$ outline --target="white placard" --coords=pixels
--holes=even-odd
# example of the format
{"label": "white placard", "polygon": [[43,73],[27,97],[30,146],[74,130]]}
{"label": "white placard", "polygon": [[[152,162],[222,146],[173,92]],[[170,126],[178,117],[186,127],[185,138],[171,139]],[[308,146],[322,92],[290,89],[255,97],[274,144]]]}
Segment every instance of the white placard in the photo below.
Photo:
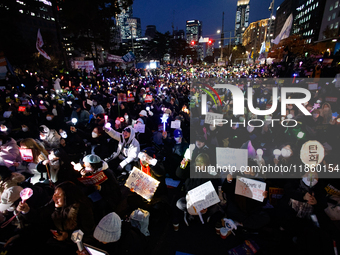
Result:
{"label": "white placard", "polygon": [[11,115],[12,111],[5,111],[3,114],[4,119],[5,118],[9,118]]}
{"label": "white placard", "polygon": [[216,158],[217,166],[223,168],[227,167],[227,168],[235,171],[236,170],[241,170],[241,167],[246,167],[248,163],[248,150],[246,149],[238,149],[221,147],[217,147],[216,150]]}
{"label": "white placard", "polygon": [[318,83],[309,83],[308,86],[308,90],[317,90],[318,88]]}
{"label": "white placard", "polygon": [[237,176],[235,191],[235,194],[247,197],[258,201],[263,202],[264,198],[263,193],[266,189],[266,183],[264,182],[259,181],[243,177]]}
{"label": "white placard", "polygon": [[131,191],[136,193],[141,196],[145,199],[149,201],[151,201],[152,198],[154,194],[157,189],[160,182],[143,172],[135,167],[133,167],[133,169],[128,178],[126,181],[125,186],[129,188]]}
{"label": "white placard", "polygon": [[223,119],[223,114],[215,113],[207,112],[205,118],[205,123],[208,124],[213,124],[213,120],[216,119]]}
{"label": "white placard", "polygon": [[319,141],[313,140],[309,140],[302,145],[300,152],[300,158],[302,162],[306,165],[310,166],[312,165],[316,166],[321,163],[325,155],[325,151],[323,146]]}
{"label": "white placard", "polygon": [[134,127],[135,132],[144,133],[145,133],[145,124],[137,123],[139,124],[135,124]]}
{"label": "white placard", "polygon": [[93,105],[93,104],[92,100],[88,99],[87,100],[87,104],[91,106]]}
{"label": "white placard", "polygon": [[174,120],[176,121],[171,121],[171,128],[174,129],[180,129],[181,127],[181,121],[179,120]]}
{"label": "white placard", "polygon": [[189,191],[188,192],[187,196],[189,197],[189,201],[187,204],[187,208],[188,208],[192,207],[195,211],[195,213],[207,208],[215,204],[220,202],[220,200],[210,180],[207,182]]}

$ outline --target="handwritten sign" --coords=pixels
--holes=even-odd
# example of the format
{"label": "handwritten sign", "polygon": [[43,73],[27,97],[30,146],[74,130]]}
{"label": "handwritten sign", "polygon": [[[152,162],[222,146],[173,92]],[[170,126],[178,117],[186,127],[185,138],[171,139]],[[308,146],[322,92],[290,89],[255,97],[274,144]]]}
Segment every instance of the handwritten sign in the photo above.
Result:
{"label": "handwritten sign", "polygon": [[309,83],[308,86],[308,90],[317,90],[318,88],[318,83]]}
{"label": "handwritten sign", "polygon": [[143,172],[135,167],[133,167],[133,169],[128,178],[126,181],[125,186],[129,188],[131,191],[136,193],[148,201],[152,201],[151,200],[154,194],[157,189],[160,182],[148,175]]}
{"label": "handwritten sign", "polygon": [[[205,183],[189,191],[188,190],[187,199],[187,207],[190,214],[197,214],[202,210],[207,208],[215,204],[220,202],[220,200],[211,182],[212,181],[209,181]],[[193,208],[194,212],[190,212]]]}
{"label": "handwritten sign", "polygon": [[180,129],[181,127],[181,121],[179,120],[174,120],[176,121],[171,121],[171,128],[174,129]]}
{"label": "handwritten sign", "polygon": [[205,118],[205,123],[208,124],[213,124],[213,120],[216,119],[223,119],[223,114],[222,114],[207,112]]}
{"label": "handwritten sign", "polygon": [[137,123],[139,124],[135,124],[134,127],[135,132],[141,133],[145,133],[145,124]]}
{"label": "handwritten sign", "polygon": [[217,165],[223,168],[224,167],[228,167],[228,169],[239,170],[241,169],[241,166],[245,167],[249,163],[247,162],[248,156],[248,150],[246,149],[235,149],[231,148],[217,147],[216,150],[216,155]]}
{"label": "handwritten sign", "polygon": [[32,149],[20,148],[19,148],[22,160],[28,162],[32,163],[33,161],[33,156]]}
{"label": "handwritten sign", "polygon": [[103,171],[100,171],[90,176],[84,176],[77,179],[85,185],[85,186],[98,185],[99,185],[108,179],[108,178]]}
{"label": "handwritten sign", "polygon": [[266,183],[251,179],[243,177],[237,176],[235,191],[235,194],[247,197],[258,201],[263,202],[264,199],[263,194],[266,188]]}
{"label": "handwritten sign", "polygon": [[309,166],[312,165],[316,165],[322,162],[323,159],[325,155],[324,149],[323,145],[319,142],[315,140],[312,140],[308,141],[302,145],[300,153],[300,157],[303,163]]}
{"label": "handwritten sign", "polygon": [[333,102],[333,103],[337,102],[337,99],[339,98],[335,97],[325,97],[325,101],[328,102]]}

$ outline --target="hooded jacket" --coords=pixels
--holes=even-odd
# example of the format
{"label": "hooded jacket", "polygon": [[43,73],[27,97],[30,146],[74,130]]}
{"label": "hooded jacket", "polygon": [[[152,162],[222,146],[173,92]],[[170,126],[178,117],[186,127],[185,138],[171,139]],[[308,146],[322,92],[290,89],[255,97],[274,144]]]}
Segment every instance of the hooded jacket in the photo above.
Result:
{"label": "hooded jacket", "polygon": [[15,140],[11,138],[10,139],[10,140],[0,146],[0,165],[4,165],[8,167],[12,166],[14,162],[21,162],[22,160],[20,154],[19,148]]}
{"label": "hooded jacket", "polygon": [[45,128],[44,129],[48,131],[46,135],[46,137],[42,142],[46,150],[50,150],[55,148],[59,148],[60,146],[60,140],[61,136],[58,134],[56,130],[52,129],[50,129],[44,125],[42,125],[40,126]]}
{"label": "hooded jacket", "polygon": [[112,154],[106,161],[114,159],[118,157],[122,160],[120,164],[121,167],[123,168],[128,164],[133,161],[137,161],[139,152],[140,152],[140,145],[138,141],[135,137],[135,133],[134,128],[130,127],[131,132],[128,141],[125,140],[123,134],[116,131],[110,128],[104,128],[105,131],[109,136],[118,141],[118,144],[117,151]]}

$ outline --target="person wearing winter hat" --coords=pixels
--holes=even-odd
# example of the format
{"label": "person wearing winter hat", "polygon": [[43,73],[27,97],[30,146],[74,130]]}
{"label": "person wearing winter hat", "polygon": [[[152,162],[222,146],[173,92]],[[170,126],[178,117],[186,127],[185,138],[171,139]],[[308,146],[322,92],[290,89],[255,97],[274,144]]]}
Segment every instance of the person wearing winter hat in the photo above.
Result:
{"label": "person wearing winter hat", "polygon": [[104,130],[109,136],[118,141],[117,151],[113,153],[110,157],[105,159],[105,161],[109,162],[110,166],[113,170],[117,169],[118,172],[122,172],[124,169],[129,172],[131,171],[133,166],[136,162],[138,158],[138,154],[140,150],[140,146],[139,142],[135,137],[135,131],[132,127],[128,126],[127,128],[126,126],[121,134],[110,127],[104,127]]}
{"label": "person wearing winter hat", "polygon": [[[90,154],[83,158],[84,168],[80,169],[81,178],[78,178],[79,181],[85,184],[86,188],[85,193],[91,198],[94,203],[93,209],[95,218],[97,222],[105,215],[110,212],[116,210],[119,203],[120,203],[122,195],[120,190],[119,185],[112,171],[109,167],[107,163],[98,156],[94,154]],[[76,169],[76,166],[73,167]]]}
{"label": "person wearing winter hat", "polygon": [[59,148],[60,146],[60,140],[61,136],[57,133],[57,131],[53,129],[49,129],[47,126],[43,125],[42,124],[39,128],[40,135],[40,139],[42,142],[46,150],[51,150],[55,148]]}
{"label": "person wearing winter hat", "polygon": [[93,236],[98,242],[94,246],[106,251],[110,254],[146,254],[146,249],[147,245],[146,238],[137,228],[132,227],[130,223],[122,220],[115,212],[111,212],[101,219],[94,231]]}

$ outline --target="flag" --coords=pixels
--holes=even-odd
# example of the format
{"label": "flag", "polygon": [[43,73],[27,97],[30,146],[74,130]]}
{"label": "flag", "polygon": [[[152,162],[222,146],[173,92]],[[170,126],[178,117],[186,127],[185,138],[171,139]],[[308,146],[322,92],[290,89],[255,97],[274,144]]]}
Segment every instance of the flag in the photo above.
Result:
{"label": "flag", "polygon": [[124,60],[122,61],[127,62],[131,62],[135,60],[135,54],[134,56],[133,52],[129,51],[131,52],[129,52],[121,58]]}
{"label": "flag", "polygon": [[280,34],[273,40],[272,39],[272,43],[277,44],[282,40],[289,37],[291,28],[293,23],[293,14],[289,14],[291,15],[289,16],[281,30]]}
{"label": "flag", "polygon": [[173,66],[177,65],[176,64],[176,58],[173,63]]}
{"label": "flag", "polygon": [[264,40],[261,46],[260,53],[260,54],[264,53],[266,50],[266,44]]}
{"label": "flag", "polygon": [[184,64],[185,65],[187,65],[188,60],[186,56],[186,58]]}
{"label": "flag", "polygon": [[36,45],[37,50],[39,51],[41,55],[43,55],[46,59],[51,60],[47,53],[41,48],[44,45],[42,37],[40,31],[40,29],[38,29],[38,31]]}
{"label": "flag", "polygon": [[232,56],[232,52],[229,57],[229,61],[231,61]]}

